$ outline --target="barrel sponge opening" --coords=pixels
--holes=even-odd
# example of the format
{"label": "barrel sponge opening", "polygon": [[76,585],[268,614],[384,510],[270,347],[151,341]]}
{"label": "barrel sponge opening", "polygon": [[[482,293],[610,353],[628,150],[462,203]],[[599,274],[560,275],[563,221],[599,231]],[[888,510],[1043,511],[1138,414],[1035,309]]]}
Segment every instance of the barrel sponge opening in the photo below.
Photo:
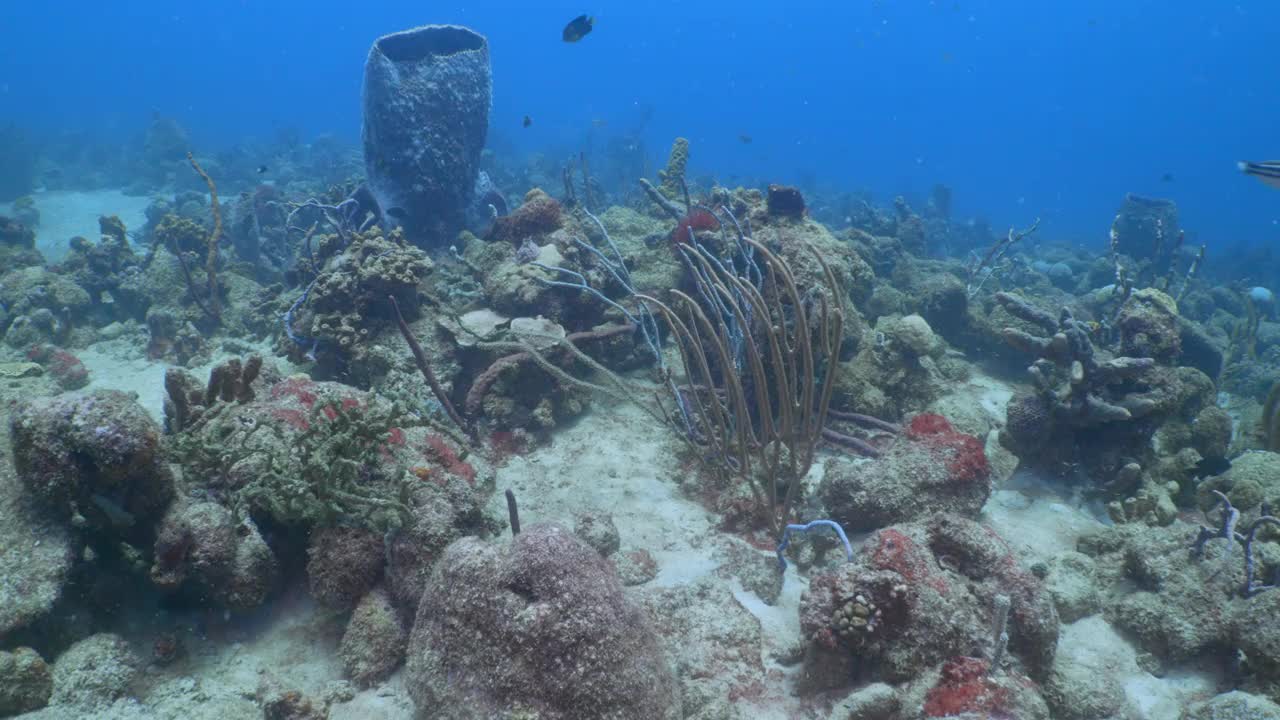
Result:
{"label": "barrel sponge opening", "polygon": [[378,40],[376,44],[380,52],[393,62],[412,62],[424,60],[434,56],[445,56],[463,52],[482,50],[487,42],[484,37],[465,27],[449,25],[430,25],[387,35]]}

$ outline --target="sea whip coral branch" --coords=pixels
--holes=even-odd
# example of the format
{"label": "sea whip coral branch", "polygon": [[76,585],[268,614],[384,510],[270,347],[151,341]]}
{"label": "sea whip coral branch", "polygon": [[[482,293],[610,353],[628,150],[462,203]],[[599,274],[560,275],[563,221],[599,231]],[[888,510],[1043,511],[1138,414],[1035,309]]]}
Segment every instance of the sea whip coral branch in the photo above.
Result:
{"label": "sea whip coral branch", "polygon": [[209,299],[209,307],[204,310],[216,320],[220,318],[221,310],[216,275],[216,266],[218,251],[218,245],[222,231],[222,222],[216,186],[213,180],[199,165],[191,152],[187,152],[187,159],[195,171],[207,184],[211,197],[211,206],[214,223],[214,227],[207,240],[207,251],[206,270]]}
{"label": "sea whip coral branch", "polygon": [[466,433],[473,443],[478,442],[474,428],[459,415],[428,364],[425,353],[403,317],[396,299],[392,294],[387,296],[394,312],[399,329],[410,348],[417,366],[430,387],[433,393],[453,422]]}

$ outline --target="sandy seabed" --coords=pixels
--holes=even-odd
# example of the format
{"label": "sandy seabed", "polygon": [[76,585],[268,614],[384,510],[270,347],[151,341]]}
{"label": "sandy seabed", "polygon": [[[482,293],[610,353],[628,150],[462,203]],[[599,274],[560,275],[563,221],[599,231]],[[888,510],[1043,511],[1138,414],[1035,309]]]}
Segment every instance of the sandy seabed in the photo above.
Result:
{"label": "sandy seabed", "polygon": [[[153,198],[146,196],[131,196],[117,190],[75,191],[56,190],[37,192],[31,195],[41,220],[36,228],[36,244],[50,264],[61,261],[68,252],[70,238],[80,236],[96,241],[99,235],[98,218],[104,215],[117,215],[131,231],[141,229],[146,221],[145,210]],[[12,203],[0,204],[0,214],[12,214]]]}

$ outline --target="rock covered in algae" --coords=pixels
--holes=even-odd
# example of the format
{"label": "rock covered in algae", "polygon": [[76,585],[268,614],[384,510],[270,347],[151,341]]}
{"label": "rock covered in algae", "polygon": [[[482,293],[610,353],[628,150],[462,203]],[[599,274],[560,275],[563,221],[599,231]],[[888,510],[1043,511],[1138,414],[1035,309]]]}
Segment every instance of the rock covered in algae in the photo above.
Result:
{"label": "rock covered in algae", "polygon": [[1124,355],[1134,357],[1150,357],[1162,362],[1171,362],[1181,354],[1181,330],[1176,302],[1163,292],[1150,288],[1134,291],[1121,308],[1115,322],[1120,338],[1120,349]]}
{"label": "rock covered in algae", "polygon": [[36,399],[17,408],[10,423],[18,479],[30,497],[53,517],[101,531],[124,534],[147,527],[158,519],[174,496],[173,475],[161,454],[160,429],[133,396],[118,391],[100,390],[88,394]]}
{"label": "rock covered in algae", "polygon": [[991,474],[982,442],[975,437],[955,431],[944,417],[923,413],[912,420],[904,438],[897,440],[880,457],[873,460],[835,460],[828,463],[819,492],[828,513],[847,530],[855,532],[873,530],[893,523],[911,521],[943,510],[976,518],[992,491]]}
{"label": "rock covered in algae", "polygon": [[318,602],[332,609],[346,611],[350,610],[381,580],[386,553],[381,535],[364,529],[339,526],[318,529],[312,532],[308,549],[307,573],[311,594]]}
{"label": "rock covered in algae", "polygon": [[48,614],[63,595],[74,560],[74,550],[69,529],[63,524],[49,520],[29,506],[18,483],[13,480],[7,463],[0,463],[0,536],[0,645],[12,633],[36,622]]}
{"label": "rock covered in algae", "polygon": [[853,561],[814,576],[800,606],[801,629],[809,651],[805,660],[815,690],[845,686],[852,678],[904,682],[983,647],[990,649],[1002,595],[1007,600],[1008,672],[1043,680],[1053,662],[1060,623],[1052,598],[1041,581],[1019,563],[1003,539],[979,523],[953,515],[938,514],[920,522],[892,526],[876,532],[862,545]]}
{"label": "rock covered in algae", "polygon": [[682,717],[676,682],[645,614],[628,601],[609,562],[566,530],[549,524],[527,527],[506,546],[489,545],[468,537],[448,547],[423,595],[409,644],[406,681],[421,718],[480,719],[521,712],[546,720],[592,717],[626,719],[662,720]]}
{"label": "rock covered in algae", "polygon": [[77,642],[56,659],[53,671],[53,689],[50,704],[57,706],[72,706],[87,717],[128,693],[138,675],[142,663],[123,638],[114,634],[100,633]]}
{"label": "rock covered in algae", "polygon": [[1208,700],[1191,704],[1182,715],[1182,720],[1274,720],[1280,717],[1280,706],[1264,697],[1237,690],[1216,696]]}
{"label": "rock covered in algae", "polygon": [[1231,466],[1225,473],[1203,480],[1196,487],[1197,500],[1201,510],[1207,510],[1218,502],[1218,498],[1211,493],[1215,490],[1226,494],[1233,506],[1242,511],[1252,510],[1265,502],[1274,507],[1280,506],[1280,453],[1261,451],[1252,451],[1244,454],[1232,461]]}
{"label": "rock covered in algae", "polygon": [[390,597],[384,589],[379,587],[364,595],[354,610],[340,643],[339,654],[346,676],[359,686],[368,687],[384,680],[397,668],[404,659],[408,638],[408,634]]}
{"label": "rock covered in algae", "polygon": [[19,647],[10,652],[0,651],[0,717],[6,717],[38,709],[47,704],[52,691],[52,676],[49,667],[37,652],[28,647]]}
{"label": "rock covered in algae", "polygon": [[279,573],[277,560],[250,517],[238,519],[225,507],[210,501],[176,502],[160,524],[154,549],[154,563],[150,572],[151,580],[162,590],[171,592],[186,590],[194,593],[203,602],[228,609],[245,610],[260,606],[273,588]]}

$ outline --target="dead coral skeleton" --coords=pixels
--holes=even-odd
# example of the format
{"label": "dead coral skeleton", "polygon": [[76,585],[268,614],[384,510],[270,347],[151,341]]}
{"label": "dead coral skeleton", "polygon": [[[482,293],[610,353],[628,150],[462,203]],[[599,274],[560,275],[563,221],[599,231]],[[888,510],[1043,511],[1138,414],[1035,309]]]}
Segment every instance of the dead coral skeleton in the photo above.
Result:
{"label": "dead coral skeleton", "polygon": [[[1002,292],[995,295],[996,301],[1012,315],[1045,330],[1046,336],[1038,336],[1016,328],[1004,328],[1003,337],[1013,347],[1036,356],[1028,371],[1036,387],[1052,400],[1054,417],[1073,426],[1082,427],[1127,420],[1148,414],[1156,408],[1156,402],[1143,394],[1112,389],[1142,374],[1155,365],[1153,359],[1123,356],[1103,361],[1098,360],[1086,326],[1075,318],[1067,308],[1063,308],[1057,318],[1012,294]],[[1066,371],[1065,383],[1060,380],[1059,368]]]}
{"label": "dead coral skeleton", "polygon": [[1018,231],[1011,227],[1006,237],[997,239],[982,257],[972,252],[970,262],[966,270],[967,278],[966,291],[969,299],[976,297],[988,280],[1003,268],[1002,260],[1012,247],[1036,232],[1041,220],[1037,218],[1031,226],[1024,230]]}

